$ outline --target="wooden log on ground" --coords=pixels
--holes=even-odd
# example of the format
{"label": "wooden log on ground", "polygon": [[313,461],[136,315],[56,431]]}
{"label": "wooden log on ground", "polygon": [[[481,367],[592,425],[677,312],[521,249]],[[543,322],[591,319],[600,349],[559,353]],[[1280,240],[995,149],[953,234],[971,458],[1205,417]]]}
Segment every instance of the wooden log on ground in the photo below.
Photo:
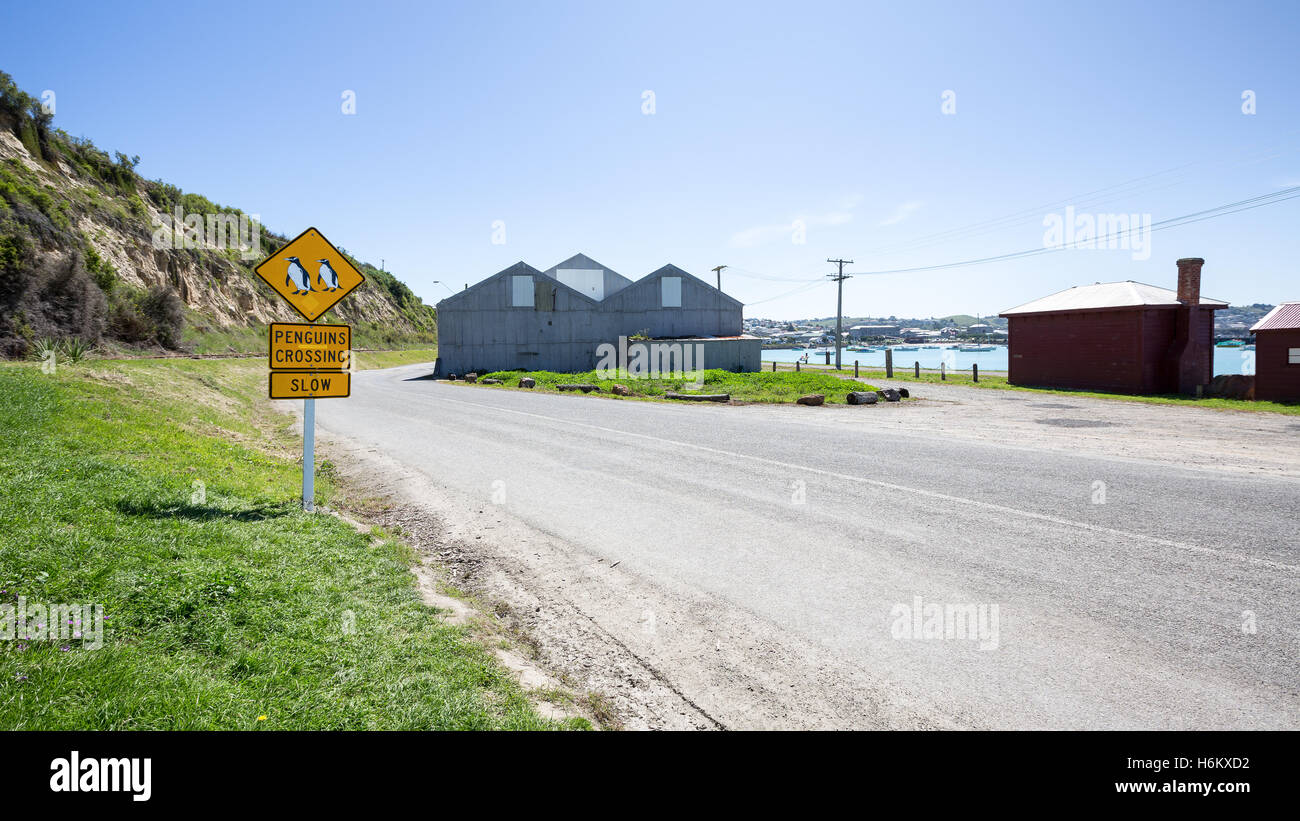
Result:
{"label": "wooden log on ground", "polygon": [[857,391],[848,393],[846,399],[848,405],[867,405],[876,404],[880,398],[874,393]]}
{"label": "wooden log on ground", "polygon": [[580,391],[584,393],[595,392],[599,392],[600,388],[593,384],[557,384],[556,387],[558,391]]}
{"label": "wooden log on ground", "polygon": [[669,391],[664,394],[665,398],[672,400],[691,401],[724,402],[730,401],[730,394],[682,394]]}

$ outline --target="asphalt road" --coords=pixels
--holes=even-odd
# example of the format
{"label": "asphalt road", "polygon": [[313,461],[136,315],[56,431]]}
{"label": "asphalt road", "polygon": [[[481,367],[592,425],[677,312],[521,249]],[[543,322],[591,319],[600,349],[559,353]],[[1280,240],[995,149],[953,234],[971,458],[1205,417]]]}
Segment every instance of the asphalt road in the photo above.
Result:
{"label": "asphalt road", "polygon": [[[429,369],[417,367],[357,373],[351,399],[318,403],[318,424],[486,504],[497,491],[512,517],[709,611],[710,604],[753,619],[764,631],[818,648],[836,663],[808,673],[798,703],[849,688],[893,688],[953,726],[1048,728],[1300,728],[1300,485],[1294,480],[1036,448],[1031,442],[974,442],[917,429],[899,434],[896,423],[909,407],[803,408],[689,406],[513,392],[413,379]],[[711,660],[682,652],[658,664],[663,675],[729,725],[725,698],[701,671]],[[606,629],[635,645],[632,622],[610,618]],[[842,715],[843,726],[862,726],[859,715]],[[783,726],[799,726],[797,705]]]}

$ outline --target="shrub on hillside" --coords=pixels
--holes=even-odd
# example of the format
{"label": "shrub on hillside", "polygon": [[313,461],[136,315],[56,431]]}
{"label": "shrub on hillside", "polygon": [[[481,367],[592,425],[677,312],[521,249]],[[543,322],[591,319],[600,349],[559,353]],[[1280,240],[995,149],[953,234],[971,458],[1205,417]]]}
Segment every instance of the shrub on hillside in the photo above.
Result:
{"label": "shrub on hillside", "polygon": [[150,290],[141,301],[141,311],[153,325],[155,339],[166,348],[175,349],[179,346],[185,322],[183,304],[174,290],[167,286],[161,285]]}
{"label": "shrub on hillside", "polygon": [[35,336],[62,338],[75,336],[91,345],[98,345],[106,326],[107,302],[104,294],[86,272],[83,255],[75,252],[62,256],[50,256],[37,263],[27,281],[25,291],[17,302]]}
{"label": "shrub on hillside", "polygon": [[99,255],[97,251],[91,246],[87,246],[85,253],[85,262],[87,270],[96,284],[106,295],[111,294],[117,284],[117,271],[113,264]]}
{"label": "shrub on hillside", "polygon": [[113,297],[108,323],[109,334],[120,341],[132,344],[146,343],[154,337],[154,326],[140,310],[135,299],[131,295],[118,292]]}

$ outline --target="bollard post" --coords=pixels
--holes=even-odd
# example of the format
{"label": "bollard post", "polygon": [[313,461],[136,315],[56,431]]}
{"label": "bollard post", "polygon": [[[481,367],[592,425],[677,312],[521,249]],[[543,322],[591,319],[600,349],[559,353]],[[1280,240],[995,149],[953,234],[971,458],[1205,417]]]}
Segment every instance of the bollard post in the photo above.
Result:
{"label": "bollard post", "polygon": [[795,370],[796,372],[800,372],[800,362],[796,359],[795,366]]}
{"label": "bollard post", "polygon": [[859,361],[855,359],[854,364],[854,377],[856,380],[859,376]]}
{"label": "bollard post", "polygon": [[920,370],[919,361],[916,361],[914,365],[914,370],[915,378],[919,380]]}
{"label": "bollard post", "polygon": [[978,365],[973,363],[972,368],[973,378],[973,382],[979,382],[978,375]]}
{"label": "bollard post", "polygon": [[885,352],[885,360],[886,374],[887,378],[892,379],[893,377],[893,351],[891,348],[887,348]]}
{"label": "bollard post", "polygon": [[776,360],[771,363],[772,365],[772,372],[776,372],[777,366]]}
{"label": "bollard post", "polygon": [[941,362],[940,368],[941,376],[941,381],[946,381],[946,362]]}
{"label": "bollard post", "polygon": [[829,350],[825,352],[825,363],[826,365],[830,365],[830,352]]}

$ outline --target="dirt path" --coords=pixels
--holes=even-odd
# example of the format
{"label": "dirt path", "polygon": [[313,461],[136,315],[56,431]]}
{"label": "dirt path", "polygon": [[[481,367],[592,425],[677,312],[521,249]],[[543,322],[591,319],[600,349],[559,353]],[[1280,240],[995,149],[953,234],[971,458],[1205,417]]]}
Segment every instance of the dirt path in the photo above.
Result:
{"label": "dirt path", "polygon": [[[1239,412],[1108,399],[879,379],[880,387],[905,387],[919,399],[907,415],[875,416],[870,420],[873,425],[884,424],[891,432],[904,433],[912,430],[970,441],[997,443],[1006,447],[1031,447],[1159,462],[1180,467],[1225,469],[1256,474],[1300,478],[1300,417],[1273,413]],[[863,418],[850,415],[834,421],[850,425]]]}

